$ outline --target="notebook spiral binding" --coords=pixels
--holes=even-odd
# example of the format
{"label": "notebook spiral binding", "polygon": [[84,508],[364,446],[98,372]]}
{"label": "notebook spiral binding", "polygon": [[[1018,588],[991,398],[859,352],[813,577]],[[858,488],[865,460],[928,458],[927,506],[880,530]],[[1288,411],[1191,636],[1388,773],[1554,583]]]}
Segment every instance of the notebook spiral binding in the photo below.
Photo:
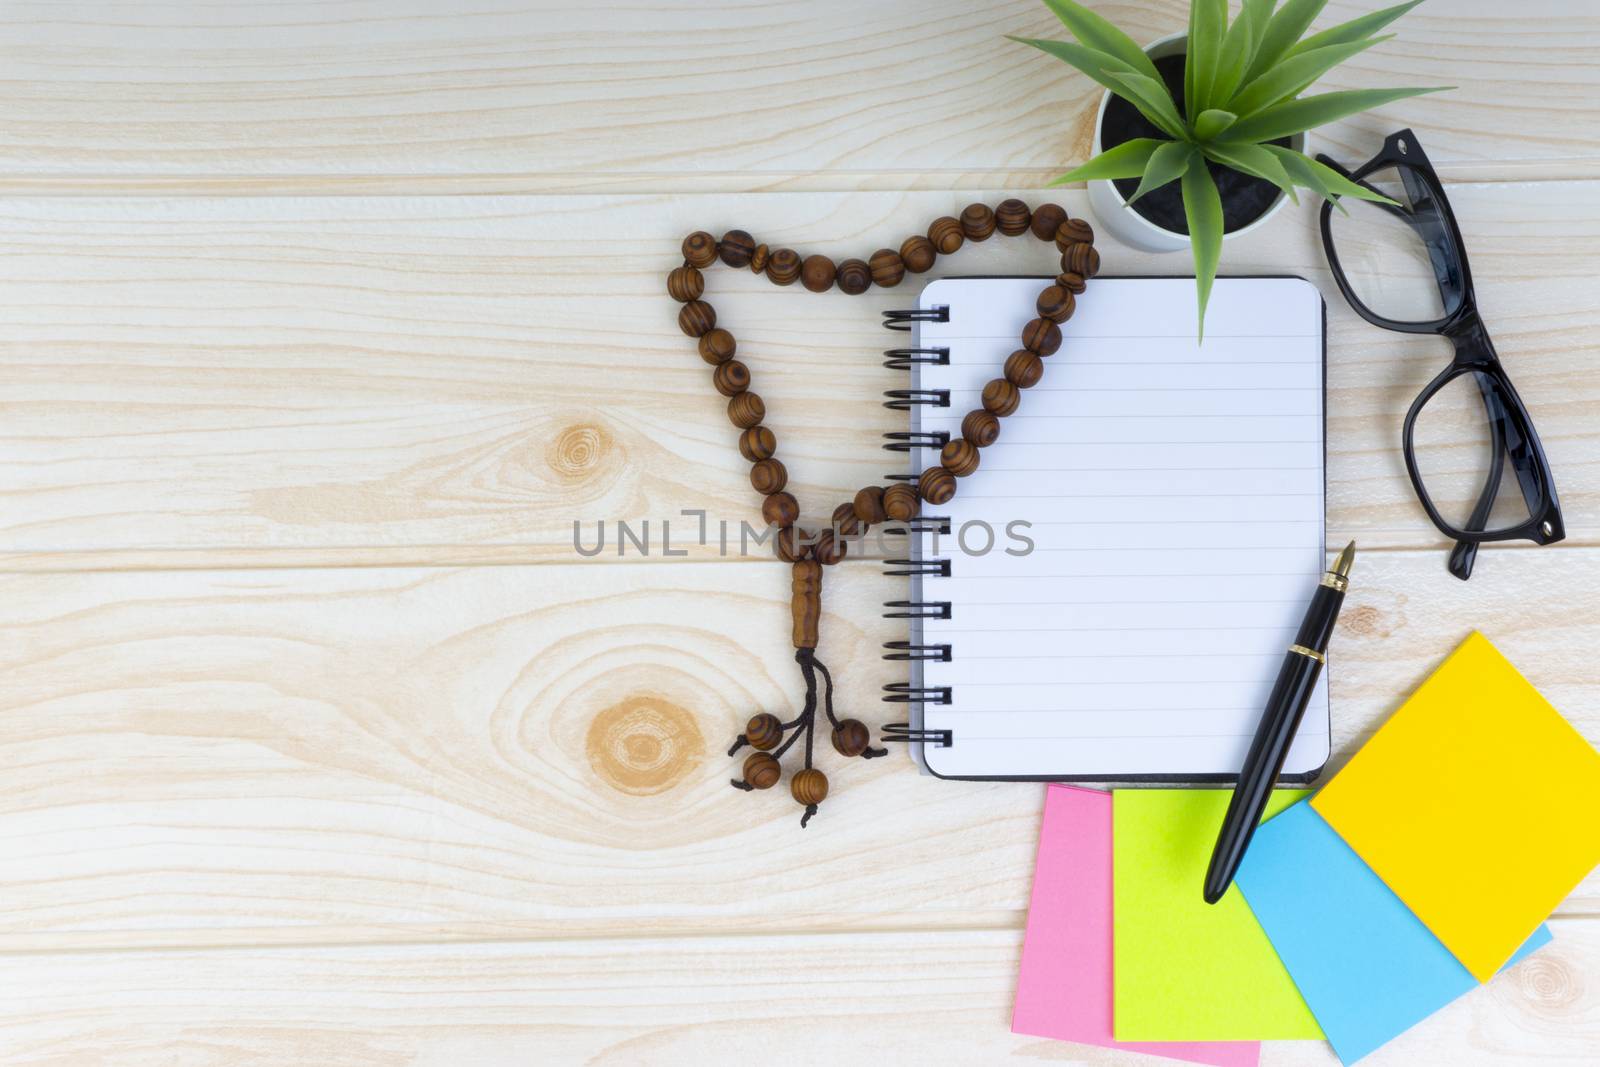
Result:
{"label": "notebook spiral binding", "polygon": [[[884,618],[909,620],[913,639],[884,642],[884,660],[907,663],[911,680],[884,685],[884,703],[909,707],[909,721],[884,724],[881,741],[947,747],[954,743],[951,730],[930,730],[922,728],[922,708],[929,704],[950,704],[952,697],[950,687],[929,687],[922,684],[922,663],[952,661],[951,645],[923,642],[921,620],[951,618],[951,603],[944,601],[901,600],[884,602]],[[923,463],[916,453],[929,449],[936,455],[951,439],[949,432],[915,430],[884,433],[884,451],[905,455],[909,469],[885,474],[885,480],[915,482]],[[949,347],[911,345],[884,350],[885,368],[915,373],[924,366],[949,366]],[[950,407],[949,390],[904,388],[885,391],[886,408],[912,412],[913,427],[920,426],[917,409]],[[951,573],[950,559],[930,558],[914,547],[910,558],[884,560],[884,575],[897,578],[948,577]],[[898,331],[909,331],[922,322],[949,322],[949,306],[884,311],[884,327]],[[945,516],[921,515],[911,520],[885,527],[885,532],[917,538],[926,533],[950,534],[950,520]]]}

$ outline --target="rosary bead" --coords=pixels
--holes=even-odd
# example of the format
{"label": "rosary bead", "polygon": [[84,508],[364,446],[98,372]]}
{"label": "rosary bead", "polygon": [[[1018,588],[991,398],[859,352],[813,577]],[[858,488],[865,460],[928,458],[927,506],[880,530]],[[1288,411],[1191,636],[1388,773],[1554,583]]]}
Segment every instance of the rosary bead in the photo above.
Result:
{"label": "rosary bead", "polygon": [[769,751],[781,743],[783,733],[781,721],[774,714],[762,712],[753,716],[748,720],[745,732],[745,738],[750,745],[759,751]]}
{"label": "rosary bead", "polygon": [[755,247],[748,265],[752,273],[759,275],[765,272],[770,254],[769,246],[762,242]]}
{"label": "rosary bead", "polygon": [[831,529],[821,532],[813,549],[813,556],[816,560],[824,565],[831,566],[836,564],[844,558],[847,552],[847,545],[840,539],[836,537]]}
{"label": "rosary bead", "polygon": [[899,254],[889,249],[878,249],[869,258],[869,266],[873,282],[880,287],[889,288],[898,285],[905,275],[905,265]]}
{"label": "rosary bead", "polygon": [[858,519],[868,526],[882,523],[885,517],[883,502],[884,487],[868,486],[858,491],[854,499],[854,510]]}
{"label": "rosary bead", "polygon": [[1065,252],[1072,244],[1092,244],[1094,240],[1094,232],[1092,226],[1086,221],[1080,218],[1068,219],[1064,218],[1053,232],[1055,242],[1059,250]]}
{"label": "rosary bead", "polygon": [[687,335],[698,338],[713,329],[716,323],[716,314],[711,305],[700,300],[693,300],[684,304],[680,309],[678,321],[681,330]]}
{"label": "rosary bead", "polygon": [[685,238],[682,245],[682,251],[685,261],[691,266],[702,269],[710,266],[716,261],[718,252],[716,239],[710,234],[704,231],[696,231]]}
{"label": "rosary bead", "polygon": [[819,804],[826,798],[828,791],[828,781],[823,772],[814,768],[804,768],[796,773],[791,780],[791,794],[800,805],[810,806]]}
{"label": "rosary bead", "polygon": [[838,264],[836,282],[841,291],[851,295],[857,295],[866,291],[872,283],[872,278],[868,264],[862,260],[851,258]]}
{"label": "rosary bead", "polygon": [[945,504],[954,496],[956,488],[955,477],[942,466],[934,466],[926,469],[918,479],[918,490],[921,497],[928,505],[939,506]]}
{"label": "rosary bead", "polygon": [[851,537],[864,530],[865,526],[855,514],[853,502],[845,502],[837,506],[832,513],[830,526],[844,536]]}
{"label": "rosary bead", "polygon": [[1040,293],[1035,303],[1039,316],[1057,323],[1065,321],[1072,316],[1075,300],[1072,294],[1060,287],[1052,284]]}
{"label": "rosary bead", "polygon": [[765,417],[764,403],[758,394],[746,391],[731,397],[728,403],[728,416],[733,425],[741,429],[747,429],[759,425]]}
{"label": "rosary bead", "polygon": [[800,510],[797,499],[789,492],[778,492],[769,495],[763,500],[762,511],[763,519],[770,525],[780,527],[790,526],[798,520]]}
{"label": "rosary bead", "polygon": [[1010,198],[1003,201],[996,209],[995,213],[997,226],[1000,232],[1007,236],[1017,236],[1027,231],[1031,220],[1031,214],[1027,205],[1019,199]]}
{"label": "rosary bead", "polygon": [[714,328],[699,337],[697,347],[702,359],[709,364],[715,365],[723,363],[732,358],[736,351],[736,340],[730,332],[721,328]]}
{"label": "rosary bead", "polygon": [[986,204],[974,203],[967,206],[961,213],[960,221],[965,238],[976,242],[986,241],[994,232],[996,227],[995,213]]}
{"label": "rosary bead", "polygon": [[983,387],[982,394],[982,403],[985,410],[999,417],[1008,416],[1016,410],[1020,402],[1020,393],[1016,386],[1003,378],[992,380]]}
{"label": "rosary bead", "polygon": [[1077,274],[1085,279],[1095,276],[1098,272],[1100,264],[1099,254],[1092,244],[1080,243],[1068,246],[1063,252],[1061,259],[1062,271]]}
{"label": "rosary bead", "polygon": [[952,254],[960,249],[964,243],[965,237],[959,221],[952,217],[944,216],[937,219],[929,226],[928,236],[936,251],[942,255]]}
{"label": "rosary bead", "polygon": [[805,258],[801,272],[801,279],[805,288],[813,292],[824,292],[832,288],[836,273],[836,267],[831,259],[822,255],[813,255]]}
{"label": "rosary bead", "polygon": [[1018,349],[1009,356],[1004,366],[1004,377],[1020,389],[1030,388],[1040,380],[1043,370],[1043,362],[1040,356],[1026,349]]}
{"label": "rosary bead", "polygon": [[772,431],[764,426],[756,426],[745,430],[740,436],[738,446],[741,454],[747,460],[753,462],[771,458],[776,450],[776,439]]}
{"label": "rosary bead", "polygon": [[904,482],[896,482],[883,490],[882,504],[886,517],[890,520],[898,522],[908,522],[916,517],[920,509],[920,502],[914,485]]}
{"label": "rosary bead", "polygon": [[762,790],[770,788],[781,779],[781,767],[777,759],[765,752],[757,751],[748,756],[743,765],[743,780],[755,789]]}
{"label": "rosary bead", "polygon": [[774,550],[777,557],[784,562],[794,563],[811,558],[815,538],[810,533],[791,525],[780,529],[774,541]]}
{"label": "rosary bead", "polygon": [[921,273],[931,269],[937,257],[936,249],[928,238],[919,235],[908,238],[901,246],[899,253],[906,270],[912,273]]}
{"label": "rosary bead", "polygon": [[848,757],[859,756],[870,744],[870,731],[861,721],[854,719],[842,720],[832,731],[831,738],[832,745],[839,754]]}
{"label": "rosary bead", "polygon": [[1023,329],[1021,339],[1024,347],[1043,356],[1050,356],[1059,349],[1062,339],[1062,334],[1058,324],[1047,319],[1037,318],[1030,321]]}
{"label": "rosary bead", "polygon": [[962,436],[979,448],[987,447],[997,440],[1000,430],[1000,420],[995,414],[982,409],[977,409],[968,413],[961,424]]}
{"label": "rosary bead", "polygon": [[747,367],[738,360],[731,359],[717,366],[713,372],[713,385],[721,395],[730,398],[746,391],[750,383],[750,375]]}
{"label": "rosary bead", "polygon": [[940,452],[940,465],[957,477],[965,477],[976,471],[979,464],[980,454],[977,446],[963,438],[951,439]]}
{"label": "rosary bead", "polygon": [[723,263],[731,267],[743,267],[750,263],[756,243],[748,232],[738,229],[733,229],[724,234],[719,246],[720,256]]}
{"label": "rosary bead", "polygon": [[685,265],[674,269],[668,274],[667,289],[669,294],[673,299],[685,303],[699,299],[704,290],[704,277],[696,267]]}
{"label": "rosary bead", "polygon": [[1071,272],[1065,272],[1057,276],[1056,284],[1074,295],[1083,293],[1087,287],[1083,275]]}
{"label": "rosary bead", "polygon": [[773,457],[753,463],[750,476],[751,484],[756,491],[764,496],[779,492],[784,489],[787,481],[787,472],[782,462]]}
{"label": "rosary bead", "polygon": [[799,255],[791,249],[781,248],[772,251],[767,261],[766,272],[770,281],[781,286],[791,285],[799,278],[801,270],[801,261]]}
{"label": "rosary bead", "polygon": [[1051,241],[1055,236],[1059,227],[1068,220],[1067,212],[1055,203],[1047,203],[1040,206],[1033,211],[1030,225],[1031,231],[1036,238],[1042,241]]}

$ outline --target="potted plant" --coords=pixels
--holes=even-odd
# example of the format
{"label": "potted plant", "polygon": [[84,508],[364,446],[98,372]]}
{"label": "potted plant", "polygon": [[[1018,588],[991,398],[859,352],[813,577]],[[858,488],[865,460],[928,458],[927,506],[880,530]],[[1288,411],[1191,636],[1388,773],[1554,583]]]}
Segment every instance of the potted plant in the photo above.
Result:
{"label": "potted plant", "polygon": [[1388,38],[1376,33],[1422,1],[1410,0],[1301,39],[1327,0],[1246,0],[1230,25],[1227,0],[1191,0],[1188,29],[1142,48],[1112,24],[1073,0],[1044,0],[1077,42],[1012,38],[1061,59],[1108,89],[1097,114],[1093,158],[1051,183],[1086,180],[1095,217],[1118,239],[1150,251],[1170,251],[1192,246],[1201,329],[1224,238],[1261,226],[1287,199],[1297,201],[1297,185],[1336,203],[1341,195],[1390,203],[1306,155],[1308,129],[1399,99],[1439,90],[1431,88],[1369,89],[1300,95],[1329,69]]}

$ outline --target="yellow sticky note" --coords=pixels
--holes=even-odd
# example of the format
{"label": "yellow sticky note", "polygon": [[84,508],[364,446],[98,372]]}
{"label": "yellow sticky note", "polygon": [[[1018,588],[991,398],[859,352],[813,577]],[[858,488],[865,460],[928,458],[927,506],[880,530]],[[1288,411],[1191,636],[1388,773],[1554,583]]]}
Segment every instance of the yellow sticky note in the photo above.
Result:
{"label": "yellow sticky note", "polygon": [[[1219,1041],[1321,1038],[1323,1033],[1238,888],[1233,885],[1215,906],[1203,902],[1204,878],[1232,791],[1224,789],[1118,789],[1113,796],[1113,1028],[1117,1041]],[[1305,790],[1274,790],[1263,817],[1270,818],[1305,795]]]}
{"label": "yellow sticky note", "polygon": [[1491,977],[1600,860],[1600,756],[1485,637],[1475,632],[1452,654],[1310,803],[1473,975],[1483,982]]}

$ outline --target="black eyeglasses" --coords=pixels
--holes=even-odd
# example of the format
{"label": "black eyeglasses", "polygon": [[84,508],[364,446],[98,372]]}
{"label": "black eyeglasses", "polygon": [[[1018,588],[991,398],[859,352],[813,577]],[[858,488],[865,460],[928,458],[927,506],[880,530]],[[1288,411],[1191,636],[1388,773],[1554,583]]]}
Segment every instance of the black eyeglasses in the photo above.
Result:
{"label": "black eyeglasses", "polygon": [[1368,189],[1388,197],[1396,204],[1371,203],[1344,196],[1339,214],[1325,201],[1320,220],[1323,242],[1336,283],[1355,311],[1372,324],[1389,330],[1445,336],[1455,345],[1454,359],[1413,401],[1403,423],[1404,462],[1416,493],[1434,526],[1457,543],[1450,555],[1449,571],[1462,580],[1470,577],[1479,543],[1523,539],[1544,545],[1564,539],[1564,527],[1551,471],[1530,417],[1499,360],[1478,312],[1462,237],[1440,182],[1411,129],[1392,134],[1376,157],[1351,173],[1324,155],[1317,160]]}

